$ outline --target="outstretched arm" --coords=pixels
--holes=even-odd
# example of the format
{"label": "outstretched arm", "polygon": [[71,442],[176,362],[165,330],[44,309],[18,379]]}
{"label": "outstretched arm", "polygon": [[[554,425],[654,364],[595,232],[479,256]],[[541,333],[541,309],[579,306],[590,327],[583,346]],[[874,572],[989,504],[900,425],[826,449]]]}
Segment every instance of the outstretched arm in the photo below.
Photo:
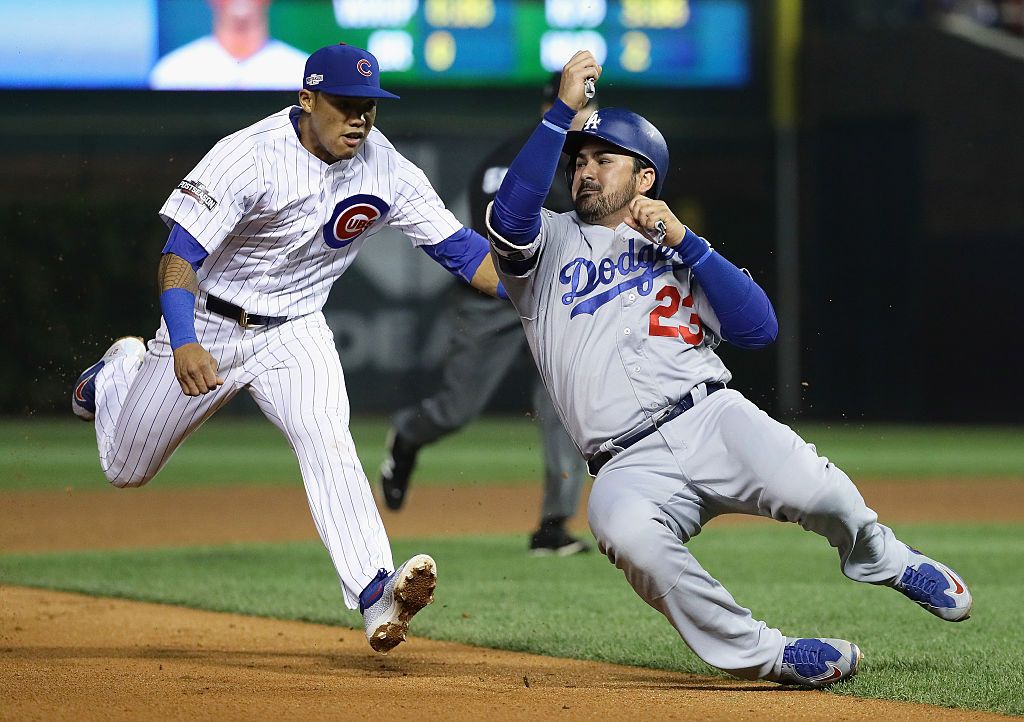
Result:
{"label": "outstretched arm", "polygon": [[588,78],[600,78],[601,68],[589,51],[579,51],[564,67],[558,98],[510,166],[489,210],[487,220],[493,247],[500,258],[511,263],[513,271],[522,271],[533,264],[527,260],[535,255],[534,245],[541,228],[541,208],[551,186],[568,129],[575,115],[588,101],[584,91],[584,81]]}
{"label": "outstretched arm", "polygon": [[499,282],[493,262],[489,254],[490,247],[487,241],[473,230],[464,227],[451,236],[436,244],[419,246],[425,253],[449,272],[464,282],[468,283],[481,292],[491,296],[506,299],[507,295]]}
{"label": "outstretched arm", "polygon": [[158,281],[161,308],[168,330],[174,357],[175,374],[183,393],[189,396],[197,396],[207,393],[223,383],[223,379],[217,375],[217,364],[211,354],[198,343],[195,328],[195,304],[198,282],[196,271],[206,257],[206,252],[196,240],[179,226],[175,225],[166,245],[158,267]]}
{"label": "outstretched arm", "polygon": [[473,277],[471,283],[474,288],[488,295],[506,299],[509,298],[504,288],[501,286],[492,257],[489,255],[484,258]]}

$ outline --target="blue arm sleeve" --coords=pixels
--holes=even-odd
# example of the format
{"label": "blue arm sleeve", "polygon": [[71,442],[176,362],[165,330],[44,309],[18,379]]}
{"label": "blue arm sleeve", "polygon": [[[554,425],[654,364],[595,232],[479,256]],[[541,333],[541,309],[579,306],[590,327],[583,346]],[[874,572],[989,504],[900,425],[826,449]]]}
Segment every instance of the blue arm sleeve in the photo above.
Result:
{"label": "blue arm sleeve", "polygon": [[179,225],[175,224],[161,253],[172,253],[189,262],[194,270],[198,271],[209,254],[195,238]]}
{"label": "blue arm sleeve", "polygon": [[703,288],[712,307],[719,320],[723,339],[741,348],[754,349],[765,347],[776,340],[778,332],[778,323],[772,304],[763,290],[744,272],[722,256],[712,250],[706,241],[687,227],[683,240],[676,249],[684,264],[690,267],[694,275]]}
{"label": "blue arm sleeve", "polygon": [[554,177],[567,131],[575,115],[574,111],[557,98],[554,104],[513,161],[495,197],[491,216],[492,228],[507,241],[520,246],[527,245],[536,238],[541,226],[540,212]]}
{"label": "blue arm sleeve", "polygon": [[[189,343],[197,342],[195,327],[195,295],[185,288],[170,288],[160,294],[161,311],[168,329],[172,350]],[[208,254],[195,238],[179,225],[175,224],[162,251],[163,254],[171,253],[189,262],[194,270],[198,270]]]}
{"label": "blue arm sleeve", "polygon": [[195,329],[195,295],[185,288],[170,288],[160,293],[160,305],[168,330],[172,351],[188,343],[194,343],[198,342]]}
{"label": "blue arm sleeve", "polygon": [[469,284],[480,265],[488,254],[490,249],[488,242],[484,238],[474,231],[465,227],[437,244],[419,246],[424,252],[448,271]]}

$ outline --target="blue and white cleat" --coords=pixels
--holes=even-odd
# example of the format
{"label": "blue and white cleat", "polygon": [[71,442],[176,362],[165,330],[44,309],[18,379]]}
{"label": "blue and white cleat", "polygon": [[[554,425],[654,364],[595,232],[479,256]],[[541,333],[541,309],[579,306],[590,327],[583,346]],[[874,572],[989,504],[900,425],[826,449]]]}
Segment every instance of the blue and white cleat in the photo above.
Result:
{"label": "blue and white cleat", "polygon": [[136,357],[140,366],[144,357],[146,349],[143,338],[135,336],[128,336],[117,339],[108,349],[100,360],[85,370],[79,377],[73,390],[71,407],[76,416],[85,421],[93,421],[95,417],[95,379],[97,375],[107,362],[124,357]]}
{"label": "blue and white cleat", "polygon": [[947,621],[956,622],[963,621],[969,618],[973,602],[972,596],[965,582],[954,570],[908,546],[911,552],[910,561],[901,577],[893,583],[893,587],[933,614]]}
{"label": "blue and white cleat", "polygon": [[383,568],[359,595],[359,608],[364,617],[365,632],[370,646],[377,652],[386,653],[405,640],[411,618],[423,608],[433,602],[433,594],[436,584],[436,564],[430,556],[422,554],[412,557],[391,574]]}
{"label": "blue and white cleat", "polygon": [[845,640],[824,638],[787,638],[779,678],[775,680],[781,684],[797,685],[815,688],[823,688],[853,677],[858,671],[862,658],[862,654],[858,646]]}

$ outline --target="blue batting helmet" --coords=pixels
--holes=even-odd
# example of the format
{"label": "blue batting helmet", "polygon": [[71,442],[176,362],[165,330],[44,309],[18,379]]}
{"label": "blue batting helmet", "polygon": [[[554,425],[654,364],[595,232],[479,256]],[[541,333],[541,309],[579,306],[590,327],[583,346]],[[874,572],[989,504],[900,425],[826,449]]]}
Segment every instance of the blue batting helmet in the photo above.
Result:
{"label": "blue batting helmet", "polygon": [[651,197],[659,199],[669,165],[669,153],[665,139],[657,128],[642,116],[622,108],[607,107],[599,110],[590,115],[581,130],[568,132],[562,151],[570,156],[566,169],[566,178],[571,190],[575,167],[575,157],[583,144],[594,139],[599,139],[620,149],[625,153],[641,158],[654,168],[656,174]]}

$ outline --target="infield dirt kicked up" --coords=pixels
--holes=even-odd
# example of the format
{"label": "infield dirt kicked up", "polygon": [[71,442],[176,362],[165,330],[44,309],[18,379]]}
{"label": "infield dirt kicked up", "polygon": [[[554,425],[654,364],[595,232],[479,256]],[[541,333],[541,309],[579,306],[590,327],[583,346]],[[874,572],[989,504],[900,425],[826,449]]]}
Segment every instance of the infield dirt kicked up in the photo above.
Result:
{"label": "infield dirt kicked up", "polygon": [[[756,683],[491,650],[413,637],[387,657],[371,652],[361,631],[14,587],[0,587],[0,719],[327,719],[374,718],[431,720],[646,719],[1000,719],[1001,715],[834,695]],[[6,552],[143,547],[311,539],[316,535],[300,488],[235,488],[172,490],[154,488],[143,491],[7,492],[0,495],[0,549]],[[392,538],[515,532],[527,533],[535,523],[541,490],[534,487],[431,487],[415,489],[410,499],[416,513],[383,513]],[[861,481],[859,487],[883,520],[1024,522],[1024,485],[1010,481],[963,483],[934,480],[891,485]],[[743,523],[743,517],[724,517],[716,523]],[[573,526],[583,530],[586,522],[578,517]]]}

